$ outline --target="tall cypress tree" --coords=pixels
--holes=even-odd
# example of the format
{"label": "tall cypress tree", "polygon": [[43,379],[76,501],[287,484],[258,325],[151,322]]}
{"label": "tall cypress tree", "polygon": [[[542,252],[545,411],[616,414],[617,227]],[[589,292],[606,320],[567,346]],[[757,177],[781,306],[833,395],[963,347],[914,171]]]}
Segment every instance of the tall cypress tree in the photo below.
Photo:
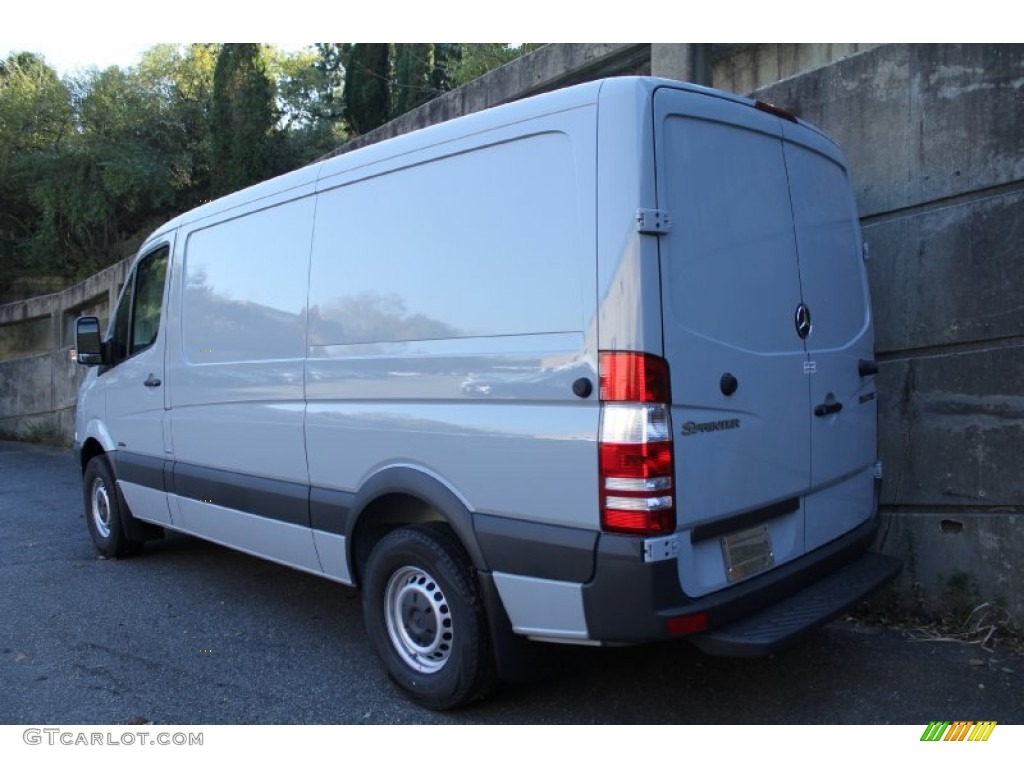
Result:
{"label": "tall cypress tree", "polygon": [[321,86],[316,103],[318,117],[332,121],[344,118],[344,95],[345,69],[348,61],[351,44],[343,43],[315,43],[318,54],[313,66],[321,78]]}
{"label": "tall cypress tree", "polygon": [[434,66],[434,44],[395,44],[394,85],[394,100],[392,117],[396,117],[424,103],[437,95],[431,83],[431,77]]}
{"label": "tall cypress tree", "polygon": [[274,121],[274,91],[258,43],[223,44],[215,68],[211,128],[213,169],[214,173],[213,185],[219,195],[236,190],[266,178],[270,174],[271,162],[270,151]]}
{"label": "tall cypress tree", "polygon": [[349,53],[344,90],[346,120],[353,135],[365,133],[387,122],[391,113],[391,60],[389,43],[361,43],[352,45]]}
{"label": "tall cypress tree", "polygon": [[452,89],[458,85],[453,79],[453,70],[458,66],[462,56],[462,49],[460,45],[455,43],[433,43],[433,67],[429,77],[435,96]]}

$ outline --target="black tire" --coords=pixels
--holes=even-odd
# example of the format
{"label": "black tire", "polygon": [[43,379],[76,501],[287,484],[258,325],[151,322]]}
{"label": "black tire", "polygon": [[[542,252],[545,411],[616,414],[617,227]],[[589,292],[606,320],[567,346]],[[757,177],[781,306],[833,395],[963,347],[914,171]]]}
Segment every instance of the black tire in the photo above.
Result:
{"label": "black tire", "polygon": [[142,547],[142,542],[128,537],[126,530],[127,518],[130,514],[123,503],[117,488],[109,462],[104,456],[96,456],[87,464],[83,478],[84,486],[85,515],[89,532],[95,545],[101,554],[109,558],[120,558],[138,553]]}
{"label": "black tire", "polygon": [[445,525],[427,525],[395,529],[379,541],[368,558],[363,586],[363,611],[370,642],[390,676],[410,700],[429,709],[444,710],[461,706],[485,695],[493,685],[495,674],[487,624],[475,574],[461,545]]}

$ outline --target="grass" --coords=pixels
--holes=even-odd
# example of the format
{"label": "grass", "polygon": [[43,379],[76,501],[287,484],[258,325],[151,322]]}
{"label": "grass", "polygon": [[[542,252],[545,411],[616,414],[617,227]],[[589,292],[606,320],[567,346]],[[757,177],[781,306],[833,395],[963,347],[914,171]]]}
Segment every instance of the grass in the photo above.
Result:
{"label": "grass", "polygon": [[1024,654],[1024,635],[1004,606],[986,600],[966,609],[958,601],[940,600],[937,607],[929,608],[921,598],[909,603],[892,586],[850,612],[849,616],[853,621],[900,630],[908,640],[916,642],[951,642],[975,645],[991,654],[1000,646]]}
{"label": "grass", "polygon": [[48,425],[35,425],[21,432],[15,432],[8,430],[0,429],[0,440],[9,440],[65,448],[69,446],[69,441],[56,429]]}

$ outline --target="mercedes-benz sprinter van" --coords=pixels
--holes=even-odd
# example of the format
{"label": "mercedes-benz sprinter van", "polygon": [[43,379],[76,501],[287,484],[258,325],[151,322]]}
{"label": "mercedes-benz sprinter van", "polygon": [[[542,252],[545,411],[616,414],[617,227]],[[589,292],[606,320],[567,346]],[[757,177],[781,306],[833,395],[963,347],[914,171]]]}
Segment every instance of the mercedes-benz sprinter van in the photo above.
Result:
{"label": "mercedes-benz sprinter van", "polygon": [[388,673],[411,698],[432,709],[457,706],[483,694],[528,640],[615,645],[684,636],[711,654],[767,654],[844,611],[896,575],[898,561],[867,551],[877,527],[876,364],[860,229],[843,154],[825,134],[772,106],[702,87],[652,78],[613,78],[522,100],[334,157],[204,205],[162,226],[141,247],[105,334],[94,317],[78,321],[78,361],[92,367],[79,395],[76,434],[91,538],[107,557],[133,553],[156,529],[174,529],[362,589],[367,634]]}

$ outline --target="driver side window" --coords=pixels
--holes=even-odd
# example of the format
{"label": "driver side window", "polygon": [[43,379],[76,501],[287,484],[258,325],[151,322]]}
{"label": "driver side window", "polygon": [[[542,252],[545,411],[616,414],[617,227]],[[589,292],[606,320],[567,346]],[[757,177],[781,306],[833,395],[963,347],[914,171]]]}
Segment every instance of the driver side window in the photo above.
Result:
{"label": "driver side window", "polygon": [[128,344],[130,325],[130,315],[135,275],[134,270],[130,275],[118,303],[112,324],[110,340],[112,361],[115,365],[128,357]]}
{"label": "driver side window", "polygon": [[169,248],[164,246],[143,258],[130,275],[113,318],[110,339],[112,361],[114,365],[150,347],[156,341],[159,325],[169,252]]}

